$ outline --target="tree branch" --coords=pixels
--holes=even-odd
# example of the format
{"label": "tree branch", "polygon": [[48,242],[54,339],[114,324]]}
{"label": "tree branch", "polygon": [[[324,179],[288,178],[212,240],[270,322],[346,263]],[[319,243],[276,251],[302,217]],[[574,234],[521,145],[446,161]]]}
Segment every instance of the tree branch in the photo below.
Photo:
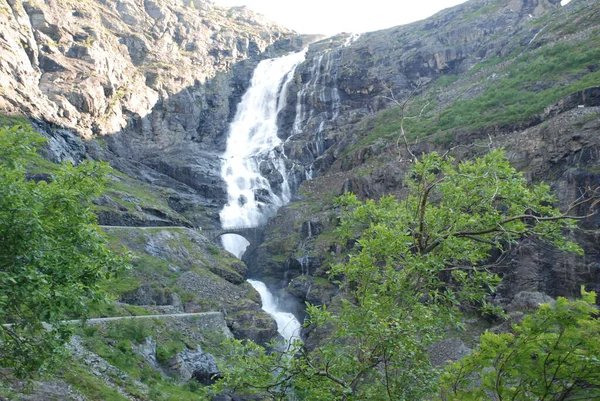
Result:
{"label": "tree branch", "polygon": [[442,243],[442,241],[451,237],[459,238],[464,237],[481,242],[496,243],[483,239],[476,239],[478,236],[498,232],[504,232],[505,230],[504,225],[514,221],[520,221],[532,219],[539,223],[540,222],[547,222],[563,220],[583,220],[594,216],[598,214],[598,211],[594,211],[582,216],[571,216],[569,215],[574,209],[587,203],[592,202],[590,206],[589,210],[596,208],[600,203],[600,199],[596,199],[595,196],[587,199],[571,204],[568,210],[563,214],[559,216],[543,217],[536,216],[532,214],[526,214],[510,217],[498,222],[496,227],[475,231],[461,231],[447,234],[437,238],[422,251],[425,254],[430,252]]}

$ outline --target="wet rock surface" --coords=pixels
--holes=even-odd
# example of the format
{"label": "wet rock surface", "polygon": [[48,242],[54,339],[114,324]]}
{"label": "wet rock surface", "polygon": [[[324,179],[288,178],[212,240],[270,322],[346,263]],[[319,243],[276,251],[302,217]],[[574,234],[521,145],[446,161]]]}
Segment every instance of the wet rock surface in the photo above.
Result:
{"label": "wet rock surface", "polygon": [[[109,161],[113,166],[133,178],[152,184],[173,189],[194,203],[202,203],[217,209],[226,201],[218,156],[223,147],[227,125],[258,61],[301,47],[306,40],[243,7],[223,9],[208,1],[183,2],[178,0],[97,2],[23,2],[19,0],[1,4],[0,21],[3,42],[2,61],[0,68],[0,114],[21,114],[38,121],[36,128],[50,139],[46,149],[47,156],[54,161],[70,160],[76,162],[88,157]],[[114,225],[173,225],[153,218],[141,218],[117,212],[103,212],[102,223]]]}
{"label": "wet rock surface", "polygon": [[[340,243],[332,233],[340,217],[331,200],[348,190],[363,199],[405,193],[403,179],[410,156],[391,135],[369,142],[367,136],[381,128],[374,118],[415,91],[417,97],[444,78],[464,77],[463,86],[446,86],[434,93],[432,104],[440,110],[462,99],[476,99],[486,88],[471,74],[485,74],[486,83],[502,78],[486,66],[542,46],[563,44],[592,33],[595,4],[590,0],[574,0],[569,8],[559,8],[557,0],[476,0],[441,12],[424,21],[354,37],[344,34],[321,40],[308,49],[306,61],[298,67],[278,119],[294,201],[265,228],[264,240],[246,260],[249,268],[223,255],[198,232],[157,228],[132,234],[121,231],[112,235],[135,252],[133,263],[139,286],[122,295],[121,301],[157,313],[222,311],[232,335],[265,344],[276,335],[275,321],[262,311],[257,293],[244,282],[245,276],[261,278],[276,292],[316,304],[336,304],[337,289],[327,282],[329,264],[343,262],[353,243]],[[99,221],[106,226],[219,226],[218,212],[226,201],[220,156],[225,147],[227,126],[259,60],[303,48],[311,40],[268,22],[244,8],[220,9],[208,1],[163,0],[96,2],[23,1],[0,2],[0,114],[24,114],[49,141],[43,151],[48,160],[79,162],[87,158],[106,160],[126,176],[148,185],[167,204],[160,206],[118,190],[97,200]],[[451,150],[457,159],[475,157],[490,147],[503,147],[511,162],[532,182],[549,182],[563,210],[587,189],[600,185],[600,100],[597,86],[576,91],[522,122],[455,129],[451,143],[440,136],[411,141],[414,153]],[[600,292],[599,216],[581,222],[572,239],[580,243],[586,255],[565,254],[525,237],[514,246],[498,269],[505,279],[491,301],[508,307],[511,319],[493,330],[503,331],[550,296],[577,296],[581,285]],[[212,358],[200,348],[189,348],[169,366],[176,375],[208,380],[215,371]],[[437,366],[466,354],[472,343],[454,337],[430,352]],[[64,383],[47,383],[33,399],[81,399]],[[98,356],[82,354],[95,375],[122,375]],[[280,191],[283,178],[266,161],[259,168],[276,191]],[[566,33],[544,21],[569,21],[576,16],[577,30]],[[542,78],[526,87],[531,93],[571,82],[546,82]],[[156,343],[149,341],[138,348],[155,365]],[[172,324],[198,343],[193,330],[174,320]],[[307,338],[308,349],[323,339],[316,335]],[[581,79],[584,73],[571,74],[567,80]],[[598,70],[596,64],[587,66],[586,74]]]}

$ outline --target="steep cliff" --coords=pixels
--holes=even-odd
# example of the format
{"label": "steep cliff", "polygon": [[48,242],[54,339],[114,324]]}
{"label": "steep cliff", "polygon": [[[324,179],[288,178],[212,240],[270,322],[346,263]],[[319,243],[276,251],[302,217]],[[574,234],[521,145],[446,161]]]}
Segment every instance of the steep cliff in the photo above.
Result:
{"label": "steep cliff", "polygon": [[[336,291],[325,279],[329,264],[343,260],[345,245],[337,242],[332,231],[337,222],[337,215],[331,204],[331,198],[349,190],[364,198],[377,198],[390,193],[402,196],[404,175],[409,157],[400,138],[400,120],[404,111],[404,125],[412,152],[449,151],[459,158],[470,157],[491,147],[504,147],[512,161],[532,182],[550,182],[564,209],[584,191],[597,186],[600,180],[596,167],[600,142],[598,138],[599,84],[598,59],[600,5],[596,1],[576,0],[562,8],[555,2],[541,1],[471,1],[410,25],[364,34],[357,38],[335,37],[311,45],[306,62],[297,69],[296,88],[289,92],[288,107],[281,117],[282,127],[287,127],[286,153],[293,162],[298,181],[313,177],[300,186],[297,199],[274,219],[265,242],[248,260],[250,272],[311,302],[326,302]],[[587,251],[584,258],[562,255],[527,241],[523,242],[501,271],[507,279],[497,295],[498,302],[509,302],[513,295],[522,290],[538,290],[553,295],[578,295],[580,283],[596,290],[600,282],[597,267],[600,262],[597,241],[598,219],[583,222],[577,237]]]}
{"label": "steep cliff", "polygon": [[[167,131],[173,136],[169,142],[176,142],[176,134],[210,144],[223,128],[222,118],[214,117],[210,119],[213,125],[198,127],[199,114],[211,112],[220,101],[225,109],[213,112],[229,114],[228,97],[236,88],[220,88],[226,91],[218,93],[219,81],[226,78],[218,74],[230,71],[233,65],[250,57],[257,57],[278,40],[290,40],[292,33],[243,8],[225,10],[214,6],[208,1],[199,0],[191,1],[160,0],[152,1],[64,1],[28,2],[3,0],[0,18],[3,35],[2,79],[3,95],[0,107],[3,113],[20,113],[75,131],[85,139],[116,133],[139,124],[160,104],[164,117],[155,111],[152,122],[136,128],[149,139],[154,138],[157,146],[168,144]],[[213,91],[205,89],[210,83]]]}
{"label": "steep cliff", "polygon": [[[23,115],[37,122],[37,128],[51,138],[47,151],[49,158],[55,161],[68,159],[76,161],[86,157],[106,160],[130,177],[173,190],[168,199],[173,208],[193,221],[196,214],[212,215],[198,218],[197,224],[215,224],[213,206],[218,207],[225,202],[218,155],[223,147],[227,123],[247,85],[252,71],[258,60],[303,46],[304,40],[293,33],[244,8],[219,9],[209,1],[156,0],[82,1],[55,0],[43,2],[3,0],[0,4],[0,17],[2,56],[0,62],[0,114]],[[140,219],[135,217],[122,219],[124,225]],[[206,206],[202,213],[196,213],[199,204]]]}
{"label": "steep cliff", "polygon": [[[224,255],[197,232],[168,226],[219,226],[218,212],[226,201],[224,183],[220,176],[227,126],[258,62],[305,46],[317,37],[301,37],[242,8],[223,9],[203,0],[26,1],[0,0],[0,111],[0,124],[13,122],[21,114],[50,139],[45,151],[50,160],[104,159],[116,167],[107,194],[96,201],[100,222],[112,226],[164,226],[150,229],[107,228],[116,247],[121,242],[134,252],[135,272],[116,289],[128,313],[148,312],[222,310],[234,335],[266,342],[274,333],[273,320],[260,313],[256,295],[242,280],[247,276],[260,277],[273,287],[314,303],[330,302],[337,289],[326,279],[330,264],[345,260],[348,244],[339,242],[334,231],[340,217],[331,200],[349,190],[364,199],[404,193],[403,180],[409,158],[400,136],[401,116],[412,152],[449,151],[459,159],[473,157],[492,147],[503,147],[514,165],[533,182],[549,182],[563,209],[587,188],[600,185],[600,125],[600,3],[592,0],[574,0],[563,8],[554,0],[474,0],[409,25],[358,35],[341,34],[311,44],[288,89],[284,107],[278,118],[294,200],[266,226],[263,244],[245,258],[249,270]],[[597,216],[583,222],[575,236],[587,253],[584,257],[565,255],[524,238],[499,268],[505,279],[493,300],[506,305],[521,291],[540,291],[550,295],[577,295],[581,283],[590,289],[600,290],[599,220]]]}

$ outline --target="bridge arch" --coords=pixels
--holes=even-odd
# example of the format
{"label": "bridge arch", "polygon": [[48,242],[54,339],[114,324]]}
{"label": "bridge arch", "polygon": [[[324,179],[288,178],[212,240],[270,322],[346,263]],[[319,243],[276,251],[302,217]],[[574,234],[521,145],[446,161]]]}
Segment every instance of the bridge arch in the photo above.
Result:
{"label": "bridge arch", "polygon": [[245,239],[252,244],[253,242],[262,241],[262,237],[264,232],[264,227],[238,227],[234,228],[229,228],[219,229],[213,230],[203,231],[203,235],[212,241],[216,241],[218,239],[223,235],[228,234],[235,234],[241,236]]}
{"label": "bridge arch", "polygon": [[265,228],[263,225],[258,227],[242,227],[219,229],[202,231],[202,234],[208,239],[213,242],[217,242],[222,235],[229,234],[233,234],[238,235],[246,239],[249,243],[243,255],[243,259],[254,252],[262,242]]}

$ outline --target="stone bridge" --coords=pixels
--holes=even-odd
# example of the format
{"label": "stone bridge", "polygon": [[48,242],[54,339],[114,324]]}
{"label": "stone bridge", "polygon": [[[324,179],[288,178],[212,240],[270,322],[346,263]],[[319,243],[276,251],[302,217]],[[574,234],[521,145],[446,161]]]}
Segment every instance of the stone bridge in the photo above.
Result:
{"label": "stone bridge", "polygon": [[222,235],[229,234],[235,234],[241,236],[247,240],[249,244],[246,250],[245,255],[252,253],[263,241],[263,236],[266,226],[259,226],[255,227],[243,227],[229,228],[210,230],[204,230],[200,233],[211,241],[216,242]]}

